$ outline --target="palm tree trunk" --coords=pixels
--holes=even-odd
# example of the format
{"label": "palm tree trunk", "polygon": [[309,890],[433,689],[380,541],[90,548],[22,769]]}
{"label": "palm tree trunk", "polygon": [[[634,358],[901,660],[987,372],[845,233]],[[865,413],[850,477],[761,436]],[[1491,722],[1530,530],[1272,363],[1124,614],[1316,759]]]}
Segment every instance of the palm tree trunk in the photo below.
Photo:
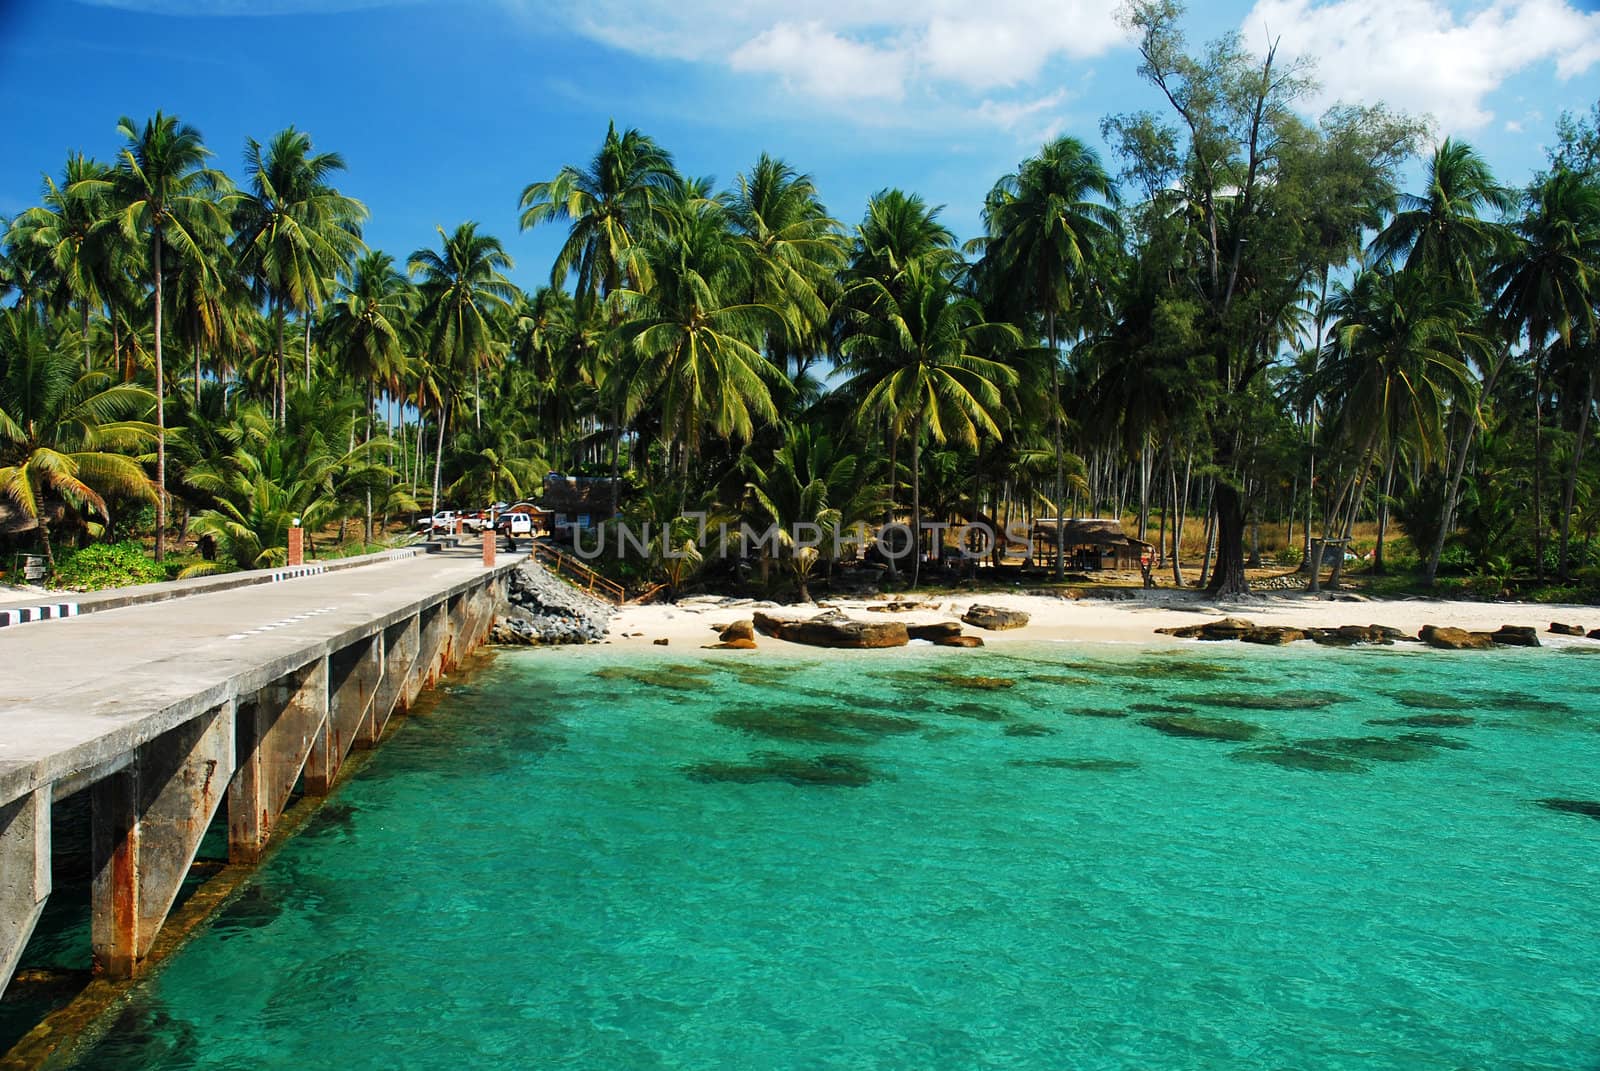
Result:
{"label": "palm tree trunk", "polygon": [[84,363],[85,373],[93,372],[92,351],[90,337],[90,309],[89,304],[87,300],[82,302],[81,317],[81,328],[83,340]]}
{"label": "palm tree trunk", "polygon": [[154,237],[152,245],[154,290],[154,307],[153,311],[156,403],[157,423],[157,480],[156,527],[154,549],[154,559],[158,564],[164,560],[164,538],[167,515],[166,474],[166,438],[162,335],[162,310],[163,298],[161,249],[162,245],[162,228],[158,222],[153,231]]}
{"label": "palm tree trunk", "polygon": [[[895,523],[895,516],[898,485],[897,451],[898,447],[898,432],[891,419],[885,431],[889,441],[889,492],[885,523],[886,529]],[[887,555],[888,576],[891,582],[897,582],[897,555]]]}
{"label": "palm tree trunk", "polygon": [[281,299],[274,298],[275,347],[276,351],[276,388],[274,402],[274,410],[277,424],[281,427],[286,418],[286,378],[284,332],[284,311]]}
{"label": "palm tree trunk", "polygon": [[1058,582],[1064,580],[1064,466],[1059,377],[1059,358],[1055,314],[1053,310],[1047,314],[1047,325],[1049,344],[1049,358],[1051,365],[1051,392],[1050,403],[1052,412],[1055,465],[1054,495],[1056,519],[1055,546],[1055,576]]}
{"label": "palm tree trunk", "polygon": [[1534,413],[1535,417],[1534,436],[1535,441],[1533,483],[1534,554],[1536,578],[1542,581],[1544,577],[1543,544],[1544,530],[1544,517],[1542,507],[1543,467],[1542,405],[1542,353],[1534,351]]}
{"label": "palm tree trunk", "polygon": [[432,488],[430,516],[438,513],[438,500],[440,487],[442,467],[442,449],[450,399],[448,391],[444,403],[440,406],[439,420]]}
{"label": "palm tree trunk", "polygon": [[1596,371],[1599,366],[1592,356],[1584,399],[1580,413],[1576,440],[1571,461],[1564,486],[1558,559],[1560,580],[1564,583],[1570,579],[1569,543],[1571,523],[1576,484],[1585,448],[1591,409],[1594,403],[1596,391]]}
{"label": "palm tree trunk", "polygon": [[912,545],[914,550],[913,569],[911,588],[915,589],[919,584],[922,554],[921,535],[920,486],[920,444],[922,428],[922,417],[919,413],[913,432],[912,453],[912,522],[913,536]]}
{"label": "palm tree trunk", "polygon": [[1385,575],[1384,557],[1385,540],[1389,517],[1389,502],[1392,495],[1398,452],[1397,448],[1391,450],[1383,487],[1382,498],[1378,507],[1378,530],[1372,570],[1374,575]]}
{"label": "palm tree trunk", "polygon": [[193,347],[193,397],[196,410],[198,410],[200,404],[201,382],[201,357],[199,345],[197,341]]}
{"label": "palm tree trunk", "polygon": [[304,386],[309,390],[311,383],[312,364],[311,359],[311,340],[312,314],[308,308],[304,322],[304,355],[303,359],[304,369]]}
{"label": "palm tree trunk", "polygon": [[[369,379],[368,383],[365,441],[369,445],[372,437],[376,397],[375,384]],[[365,497],[365,521],[364,542],[369,545],[373,543],[373,519],[371,490],[369,485],[366,490]]]}

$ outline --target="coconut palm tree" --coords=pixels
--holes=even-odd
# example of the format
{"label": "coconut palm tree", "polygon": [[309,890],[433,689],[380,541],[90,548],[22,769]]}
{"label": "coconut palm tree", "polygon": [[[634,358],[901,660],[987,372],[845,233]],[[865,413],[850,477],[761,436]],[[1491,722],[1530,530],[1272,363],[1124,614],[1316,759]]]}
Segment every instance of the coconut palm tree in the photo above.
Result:
{"label": "coconut palm tree", "polygon": [[[1389,455],[1401,440],[1412,442],[1425,458],[1439,451],[1445,440],[1445,419],[1453,404],[1459,409],[1476,405],[1479,386],[1465,360],[1468,355],[1487,360],[1493,342],[1473,329],[1473,307],[1457,289],[1439,286],[1426,272],[1383,268],[1361,270],[1348,285],[1337,285],[1327,308],[1335,321],[1328,348],[1317,374],[1336,409],[1332,430],[1355,449],[1355,463],[1334,503],[1333,516],[1343,515],[1342,533],[1347,539],[1374,460]],[[1332,582],[1337,584],[1342,558],[1335,566]]]}
{"label": "coconut palm tree", "polygon": [[48,559],[55,566],[49,531],[51,520],[50,499],[60,500],[68,509],[110,520],[109,495],[148,500],[157,497],[145,471],[131,452],[146,447],[156,430],[145,420],[155,400],[147,389],[134,385],[117,384],[109,372],[79,370],[76,358],[53,344],[29,314],[14,309],[0,311],[0,494],[38,526]]}
{"label": "coconut palm tree", "polygon": [[1517,242],[1489,273],[1489,283],[1498,294],[1494,308],[1504,320],[1526,334],[1530,357],[1535,369],[1535,549],[1538,571],[1543,570],[1542,539],[1544,524],[1540,488],[1542,469],[1542,370],[1552,342],[1568,354],[1579,357],[1578,394],[1583,400],[1579,412],[1578,434],[1563,490],[1559,567],[1563,581],[1570,575],[1568,552],[1573,499],[1596,387],[1595,308],[1600,299],[1600,186],[1573,171],[1556,170],[1530,192],[1528,210],[1515,227]]}
{"label": "coconut palm tree", "polygon": [[502,273],[514,265],[498,238],[477,233],[477,222],[466,222],[449,235],[440,227],[441,250],[417,249],[407,258],[410,272],[421,275],[418,324],[432,357],[459,375],[471,370],[474,381],[474,411],[481,426],[481,370],[501,358],[506,341],[502,336],[501,320],[521,293]]}
{"label": "coconut palm tree", "polygon": [[551,286],[563,287],[570,276],[576,278],[576,297],[580,304],[592,304],[625,284],[638,288],[647,282],[636,274],[644,265],[624,266],[625,254],[663,222],[672,202],[681,192],[682,180],[674,168],[671,155],[638,130],[630,128],[619,135],[613,122],[592,162],[585,168],[565,165],[552,180],[528,184],[520,195],[521,227],[526,230],[543,223],[569,221],[568,235],[552,266]]}
{"label": "coconut palm tree", "polygon": [[75,305],[78,309],[85,371],[91,371],[93,363],[89,325],[92,312],[104,303],[106,243],[100,239],[106,214],[106,190],[111,168],[78,152],[69,156],[59,183],[46,175],[41,205],[26,208],[12,223],[10,241],[37,250],[48,267],[51,304],[62,311]]}
{"label": "coconut palm tree", "polygon": [[[328,180],[346,167],[338,152],[314,153],[310,135],[291,126],[274,135],[265,148],[253,138],[247,140],[244,158],[248,190],[237,199],[234,211],[234,251],[239,265],[272,308],[278,373],[278,416],[284,416],[286,387],[285,316],[289,309],[310,317],[331,297],[336,277],[363,248],[360,226],[369,214],[361,202],[340,193]],[[311,370],[308,332],[304,369],[305,386],[310,386]]]}
{"label": "coconut palm tree", "polygon": [[749,441],[758,423],[777,420],[772,391],[788,387],[780,371],[757,349],[768,331],[784,329],[782,314],[771,304],[742,298],[753,290],[752,262],[728,228],[726,211],[712,201],[700,201],[683,209],[671,229],[630,250],[621,263],[631,277],[652,279],[649,289],[623,288],[612,296],[621,324],[617,331],[628,370],[625,417],[631,418],[649,403],[660,412],[663,430],[683,467],[698,453],[704,430],[721,437]]}
{"label": "coconut palm tree", "polygon": [[1369,252],[1378,261],[1402,264],[1407,270],[1428,272],[1447,283],[1461,288],[1470,299],[1481,294],[1480,277],[1489,261],[1503,245],[1507,237],[1504,226],[1487,214],[1508,212],[1516,203],[1512,192],[1497,182],[1489,165],[1468,143],[1448,138],[1437,146],[1427,166],[1425,193],[1399,195],[1399,208],[1371,243]]}
{"label": "coconut palm tree", "polygon": [[113,173],[105,182],[83,183],[88,194],[104,188],[115,205],[114,224],[129,241],[142,240],[150,251],[148,270],[153,292],[153,359],[155,374],[157,460],[155,560],[163,560],[167,513],[165,395],[163,346],[164,258],[181,262],[201,259],[205,254],[207,233],[219,233],[224,225],[221,198],[228,195],[232,187],[223,173],[204,166],[209,154],[197,129],[159,111],[141,126],[126,116],[119,120],[118,130],[126,142]]}
{"label": "coconut palm tree", "polygon": [[985,237],[977,243],[984,253],[978,272],[987,293],[1010,296],[1011,314],[1043,316],[1050,353],[1054,448],[1059,458],[1055,491],[1057,523],[1055,566],[1058,580],[1064,576],[1064,549],[1062,535],[1065,464],[1060,407],[1059,321],[1083,301],[1098,267],[1114,249],[1121,232],[1116,210],[1118,197],[1114,182],[1093,150],[1073,137],[1062,137],[1043,146],[1038,154],[1024,161],[1018,171],[1001,179],[990,192],[984,207]]}
{"label": "coconut palm tree", "polygon": [[[341,369],[357,382],[365,386],[366,401],[365,440],[371,439],[379,389],[390,389],[400,381],[407,358],[405,341],[410,333],[417,295],[408,277],[397,268],[391,255],[373,250],[357,258],[346,283],[323,323],[327,336],[339,355]],[[365,542],[373,540],[371,499],[368,495],[365,516]]]}
{"label": "coconut palm tree", "polygon": [[763,153],[749,172],[739,174],[727,203],[730,224],[745,246],[754,268],[751,299],[781,310],[786,330],[770,334],[765,347],[770,360],[787,370],[792,356],[794,378],[801,378],[811,357],[824,348],[824,334],[847,249],[840,224],[826,214],[811,176],[800,173],[786,163]]}
{"label": "coconut palm tree", "polygon": [[[999,437],[996,415],[1001,409],[1004,389],[1017,383],[1015,371],[989,355],[1021,345],[1021,335],[1013,326],[986,322],[979,302],[960,293],[948,272],[936,263],[914,261],[889,284],[870,278],[855,284],[846,295],[848,325],[840,349],[848,379],[841,389],[858,400],[858,412],[865,421],[885,420],[897,433],[909,434],[912,446],[912,509],[915,546],[920,547],[921,524],[920,469],[922,440],[927,437],[940,444],[952,441],[975,449],[980,436]],[[920,548],[913,569],[912,586],[920,580]]]}

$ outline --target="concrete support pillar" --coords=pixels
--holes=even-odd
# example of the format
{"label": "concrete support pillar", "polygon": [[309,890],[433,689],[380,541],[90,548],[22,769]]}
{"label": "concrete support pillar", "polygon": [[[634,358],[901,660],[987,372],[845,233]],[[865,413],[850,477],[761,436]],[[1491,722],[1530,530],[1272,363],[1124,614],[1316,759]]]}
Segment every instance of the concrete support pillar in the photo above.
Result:
{"label": "concrete support pillar", "polygon": [[234,707],[230,703],[191,720],[139,748],[132,764],[92,785],[91,847],[93,868],[91,936],[96,970],[112,978],[128,978],[137,974],[171,908],[232,776],[235,763]]}
{"label": "concrete support pillar", "polygon": [[304,529],[297,525],[289,527],[287,546],[287,565],[292,567],[304,565]]}
{"label": "concrete support pillar", "polygon": [[423,688],[436,682],[438,673],[437,668],[449,629],[448,607],[443,601],[421,611],[419,615],[419,642],[416,657],[400,698],[401,709],[410,709]]}
{"label": "concrete support pillar", "polygon": [[50,788],[46,786],[0,807],[0,994],[6,988],[43,909],[51,889]]}
{"label": "concrete support pillar", "polygon": [[229,791],[229,849],[231,862],[257,862],[320,733],[324,732],[328,709],[328,659],[321,658],[263,688],[250,702],[240,701],[238,719],[238,770]]}
{"label": "concrete support pillar", "polygon": [[467,650],[470,619],[470,594],[463,592],[450,597],[448,601],[448,631],[439,668],[440,675],[453,669],[457,666]]}
{"label": "concrete support pillar", "polygon": [[358,746],[374,746],[381,737],[388,720],[403,698],[405,686],[417,659],[419,643],[419,622],[416,616],[386,629],[382,636],[384,648],[383,673],[372,705],[371,714],[360,730],[357,740]]}
{"label": "concrete support pillar", "polygon": [[328,659],[329,689],[328,717],[323,731],[318,734],[305,768],[305,790],[308,795],[319,796],[326,795],[363,727],[370,719],[370,713],[378,686],[383,676],[384,642],[382,634],[375,634],[336,653]]}

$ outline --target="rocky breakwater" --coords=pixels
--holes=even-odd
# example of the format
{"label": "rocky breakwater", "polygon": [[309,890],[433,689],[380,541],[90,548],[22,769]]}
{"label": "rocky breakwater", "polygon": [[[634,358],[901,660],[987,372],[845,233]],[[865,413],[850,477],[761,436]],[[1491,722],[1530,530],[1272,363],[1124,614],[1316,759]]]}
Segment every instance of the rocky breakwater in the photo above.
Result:
{"label": "rocky breakwater", "polygon": [[490,642],[508,645],[548,645],[598,642],[605,637],[610,620],[615,611],[613,607],[578,590],[536,562],[530,560],[523,563],[510,576],[507,599],[500,607],[490,634]]}

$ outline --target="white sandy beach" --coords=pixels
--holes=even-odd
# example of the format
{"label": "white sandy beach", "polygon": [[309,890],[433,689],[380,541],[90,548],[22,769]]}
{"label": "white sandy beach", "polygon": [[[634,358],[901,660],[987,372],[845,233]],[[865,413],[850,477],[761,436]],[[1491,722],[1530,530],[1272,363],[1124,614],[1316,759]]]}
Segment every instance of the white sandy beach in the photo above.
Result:
{"label": "white sandy beach", "polygon": [[[1220,603],[1198,595],[1151,591],[1126,599],[1065,599],[1052,596],[996,593],[926,598],[936,608],[888,614],[868,610],[889,600],[853,598],[826,599],[815,605],[778,605],[750,600],[701,598],[670,604],[625,607],[611,620],[608,644],[649,647],[662,638],[673,648],[699,649],[718,640],[713,627],[749,618],[757,608],[778,617],[807,618],[833,606],[862,621],[892,619],[912,623],[958,620],[970,604],[979,603],[1026,611],[1032,618],[1025,628],[994,632],[968,627],[966,633],[981,636],[987,644],[1047,641],[1109,642],[1157,645],[1189,642],[1155,633],[1156,628],[1194,624],[1226,616],[1240,617],[1262,624],[1314,627],[1378,624],[1392,626],[1414,635],[1425,624],[1491,631],[1504,624],[1534,626],[1545,646],[1586,645],[1600,647],[1600,641],[1547,634],[1552,621],[1600,629],[1600,607],[1584,606],[1415,599],[1386,600],[1302,594],[1271,594]],[[801,650],[801,646],[761,635],[757,640],[762,648]],[[748,655],[752,652],[718,651],[718,655]],[[918,600],[915,594],[895,596],[902,601]]]}

